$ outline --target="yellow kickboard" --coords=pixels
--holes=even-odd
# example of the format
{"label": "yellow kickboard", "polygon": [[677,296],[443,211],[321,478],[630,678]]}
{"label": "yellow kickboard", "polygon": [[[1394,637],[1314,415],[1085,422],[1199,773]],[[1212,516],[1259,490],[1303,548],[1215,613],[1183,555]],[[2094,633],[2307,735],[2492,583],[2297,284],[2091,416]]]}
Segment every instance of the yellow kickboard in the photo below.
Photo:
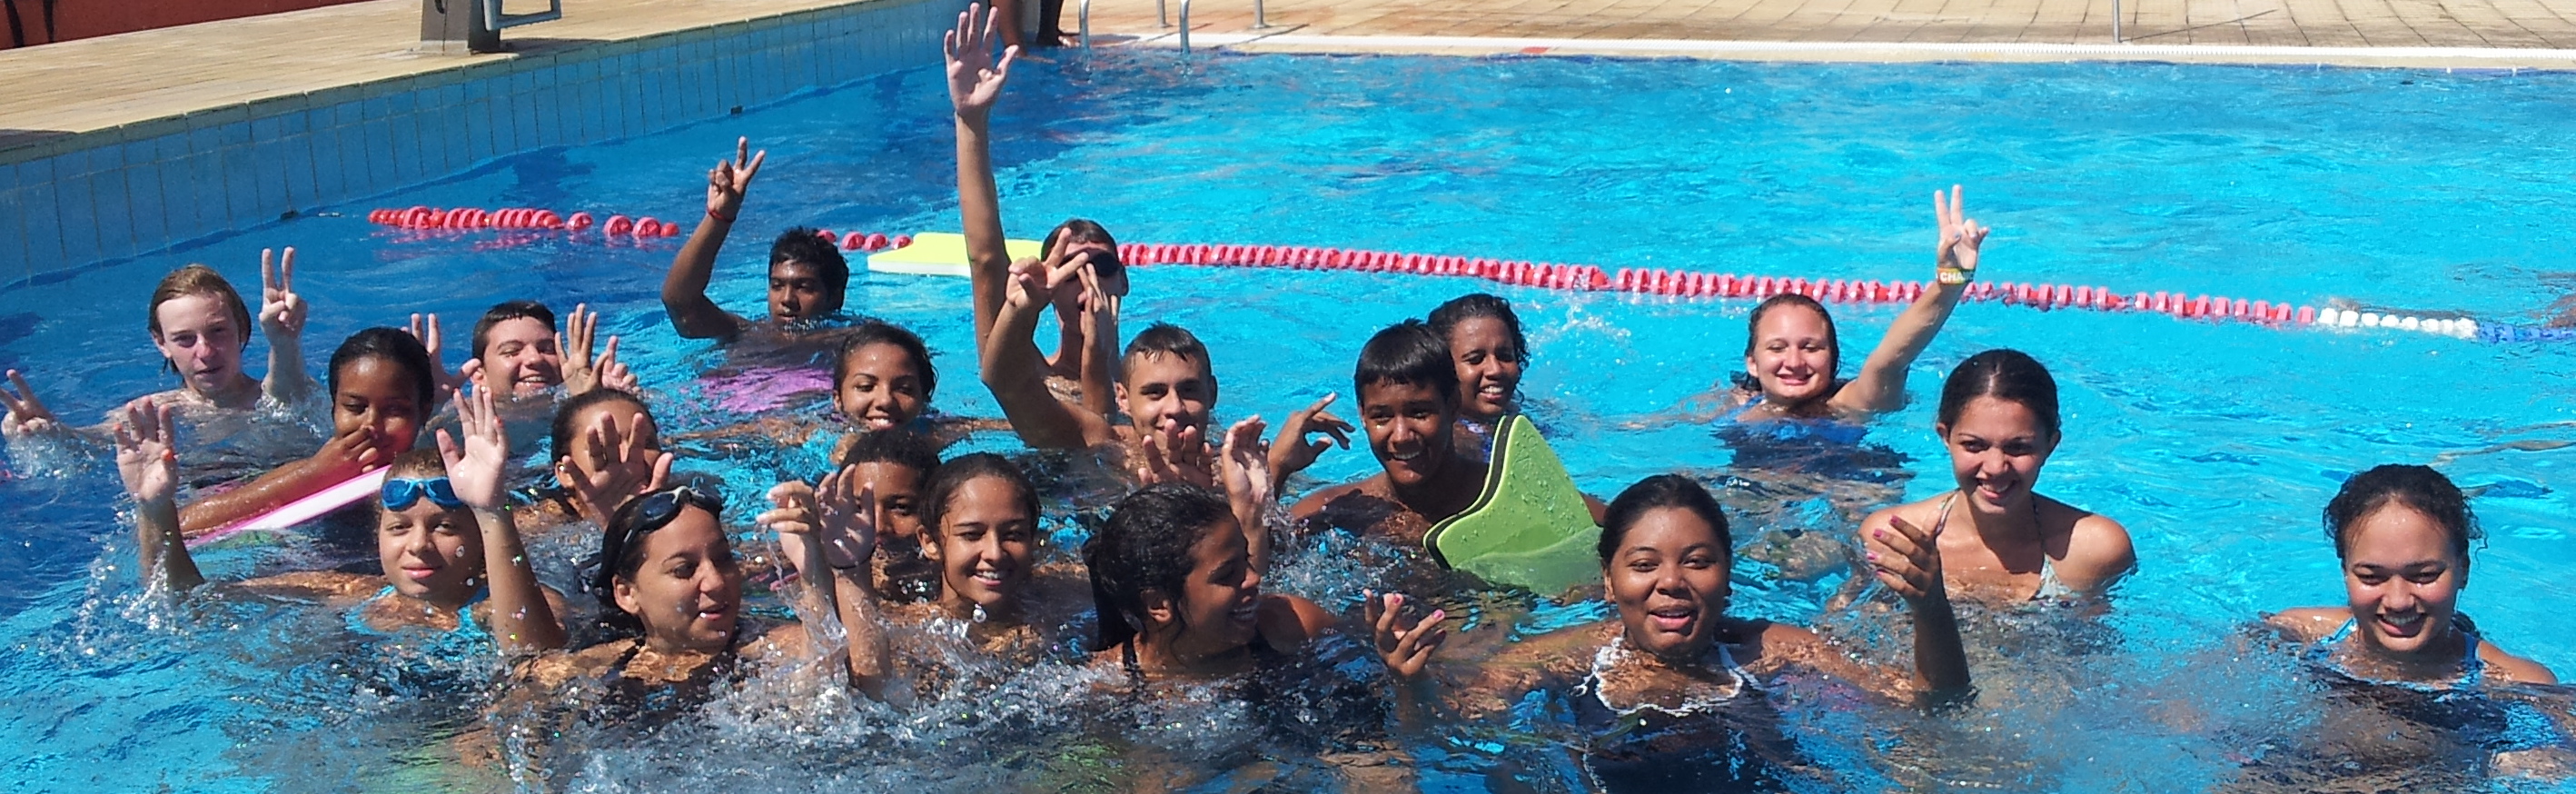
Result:
{"label": "yellow kickboard", "polygon": [[1596,547],[1599,535],[1585,498],[1543,436],[1525,416],[1513,415],[1499,426],[1484,490],[1468,509],[1435,525],[1425,534],[1424,545],[1443,565],[1472,573],[1492,583],[1522,587],[1542,596],[1557,596],[1574,585],[1600,581],[1601,570]]}
{"label": "yellow kickboard", "polygon": [[[909,244],[902,247],[870,255],[867,259],[867,268],[873,272],[962,277],[969,277],[969,265],[964,235],[953,233],[923,233],[915,236]],[[1013,261],[1039,257],[1041,248],[1039,240],[1006,240],[1007,249]]]}

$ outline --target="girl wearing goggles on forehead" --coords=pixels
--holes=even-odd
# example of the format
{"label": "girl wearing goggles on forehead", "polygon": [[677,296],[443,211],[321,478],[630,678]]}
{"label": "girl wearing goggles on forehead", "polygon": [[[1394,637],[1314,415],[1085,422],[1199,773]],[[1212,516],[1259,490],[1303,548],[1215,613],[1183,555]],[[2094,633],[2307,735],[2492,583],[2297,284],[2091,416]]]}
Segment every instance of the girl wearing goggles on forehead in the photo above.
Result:
{"label": "girl wearing goggles on forehead", "polygon": [[[677,716],[753,665],[809,658],[817,644],[801,623],[748,619],[742,613],[746,575],[721,519],[725,505],[717,496],[685,485],[648,492],[616,507],[603,530],[597,563],[585,586],[601,601],[601,622],[613,638],[585,649],[539,657],[524,670],[512,699],[563,717],[567,706],[603,723],[650,727]],[[879,692],[887,662],[868,560],[874,553],[871,494],[852,481],[826,481],[823,519],[859,530],[808,543],[806,571],[832,571],[837,615],[848,629],[847,680],[853,688],[872,695]],[[575,703],[561,694],[570,688],[595,693],[596,702]]]}
{"label": "girl wearing goggles on forehead", "polygon": [[[382,575],[372,576],[334,571],[293,572],[244,581],[237,586],[258,593],[315,599],[330,607],[351,609],[350,626],[358,631],[398,633],[423,629],[483,647],[487,642],[505,654],[531,653],[561,646],[560,595],[537,584],[515,524],[504,508],[507,440],[488,392],[476,389],[458,402],[462,441],[443,430],[438,433],[439,449],[410,451],[395,457],[377,503],[375,535]],[[128,491],[137,503],[137,528],[146,585],[186,591],[205,581],[182,540],[176,504],[175,438],[170,408],[148,398],[130,407],[115,434],[118,465]]]}

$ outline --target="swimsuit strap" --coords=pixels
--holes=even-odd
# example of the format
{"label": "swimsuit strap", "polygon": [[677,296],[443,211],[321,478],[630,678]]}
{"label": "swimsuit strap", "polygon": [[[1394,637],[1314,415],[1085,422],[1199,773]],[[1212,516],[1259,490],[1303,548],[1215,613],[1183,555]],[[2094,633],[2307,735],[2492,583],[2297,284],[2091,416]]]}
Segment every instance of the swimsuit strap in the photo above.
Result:
{"label": "swimsuit strap", "polygon": [[2065,585],[2058,576],[2052,560],[2048,557],[2043,549],[2042,563],[2040,572],[2041,580],[2038,589],[2030,600],[2037,601],[2071,597],[2076,594],[2073,589]]}
{"label": "swimsuit strap", "polygon": [[1716,421],[1721,423],[1738,421],[1745,414],[1765,401],[1764,395],[1756,391],[1750,398],[1731,409],[1721,414]]}
{"label": "swimsuit strap", "polygon": [[1943,498],[1938,508],[1938,515],[1931,531],[1932,535],[1937,536],[1945,529],[1947,521],[1951,514],[1951,507],[1962,492],[1954,489]]}
{"label": "swimsuit strap", "polygon": [[[2475,633],[2473,626],[2467,624],[2463,617],[2455,615],[2454,622],[2464,641],[2466,651],[2462,663],[2462,673],[2454,687],[2478,687],[2483,681],[2486,665],[2479,652],[2483,640]],[[2335,632],[2317,644],[2315,649],[2321,660],[2336,646],[2350,638],[2357,626],[2357,618],[2348,618]]]}

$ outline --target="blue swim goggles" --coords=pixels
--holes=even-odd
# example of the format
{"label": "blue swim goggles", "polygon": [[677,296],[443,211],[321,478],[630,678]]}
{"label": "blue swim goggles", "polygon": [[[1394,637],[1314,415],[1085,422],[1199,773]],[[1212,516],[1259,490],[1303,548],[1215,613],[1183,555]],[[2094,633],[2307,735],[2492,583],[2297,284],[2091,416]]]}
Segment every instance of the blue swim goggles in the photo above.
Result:
{"label": "blue swim goggles", "polygon": [[386,508],[394,510],[407,509],[424,497],[441,508],[452,509],[464,507],[465,503],[454,492],[449,479],[445,477],[418,479],[388,477],[383,483],[381,491],[382,502]]}

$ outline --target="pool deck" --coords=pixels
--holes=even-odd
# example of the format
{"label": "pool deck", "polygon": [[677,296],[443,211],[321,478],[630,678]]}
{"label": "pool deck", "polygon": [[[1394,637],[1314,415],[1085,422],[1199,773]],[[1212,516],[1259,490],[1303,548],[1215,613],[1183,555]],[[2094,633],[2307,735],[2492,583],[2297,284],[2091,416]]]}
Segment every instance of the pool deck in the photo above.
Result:
{"label": "pool deck", "polygon": [[[2111,0],[1269,0],[1269,29],[1253,31],[1252,0],[1194,0],[1193,45],[1258,51],[1612,54],[1803,60],[2135,60],[2500,68],[2576,69],[2576,0],[2123,0],[2125,43],[2111,38]],[[846,4],[852,0],[568,0],[564,19],[506,31],[515,53],[472,56],[416,54],[419,0],[372,1],[0,52],[0,160],[4,163],[96,144],[99,135],[277,99],[331,92],[527,56],[597,47],[648,46],[657,37]],[[1157,19],[1153,0],[1099,0],[1091,22],[1101,44],[1177,45]],[[1181,0],[1166,0],[1175,17]]]}

